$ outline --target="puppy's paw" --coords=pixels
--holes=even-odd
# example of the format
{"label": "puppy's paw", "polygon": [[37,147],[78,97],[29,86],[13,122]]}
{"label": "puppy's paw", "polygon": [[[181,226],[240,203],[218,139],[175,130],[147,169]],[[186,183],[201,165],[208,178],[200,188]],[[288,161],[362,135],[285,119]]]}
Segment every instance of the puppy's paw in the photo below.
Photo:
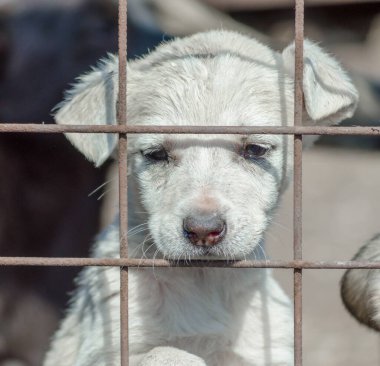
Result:
{"label": "puppy's paw", "polygon": [[[341,285],[341,293],[342,299],[346,307],[353,316],[360,322],[380,332],[380,269],[349,269],[342,278]],[[362,247],[353,259],[365,261],[380,261],[380,234],[379,234]]]}
{"label": "puppy's paw", "polygon": [[157,347],[152,350],[144,357],[139,366],[163,366],[161,365],[170,366],[206,366],[206,363],[199,357],[182,350],[171,347]]}

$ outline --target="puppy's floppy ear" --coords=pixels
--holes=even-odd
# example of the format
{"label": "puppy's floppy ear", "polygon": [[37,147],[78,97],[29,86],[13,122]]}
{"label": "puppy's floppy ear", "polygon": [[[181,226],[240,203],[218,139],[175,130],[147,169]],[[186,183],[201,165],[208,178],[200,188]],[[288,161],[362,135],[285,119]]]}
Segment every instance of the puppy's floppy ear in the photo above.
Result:
{"label": "puppy's floppy ear", "polygon": [[[116,106],[118,90],[118,60],[116,56],[109,56],[109,58],[100,62],[91,72],[79,78],[77,83],[72,90],[67,93],[65,99],[61,104],[57,106],[58,111],[55,115],[55,119],[58,124],[69,125],[93,125],[116,124]],[[113,134],[67,133],[66,136],[76,148],[82,152],[90,161],[94,162],[96,166],[100,166],[111,154],[117,145],[117,136]]]}
{"label": "puppy's floppy ear", "polygon": [[[307,123],[315,123],[329,125],[338,123],[342,120],[352,116],[356,108],[358,101],[358,93],[348,76],[336,60],[327,54],[318,46],[308,40],[304,40],[304,67],[303,82],[304,102],[306,111],[309,118],[304,121]],[[285,69],[290,76],[294,77],[295,48],[294,43],[284,49],[282,56]]]}

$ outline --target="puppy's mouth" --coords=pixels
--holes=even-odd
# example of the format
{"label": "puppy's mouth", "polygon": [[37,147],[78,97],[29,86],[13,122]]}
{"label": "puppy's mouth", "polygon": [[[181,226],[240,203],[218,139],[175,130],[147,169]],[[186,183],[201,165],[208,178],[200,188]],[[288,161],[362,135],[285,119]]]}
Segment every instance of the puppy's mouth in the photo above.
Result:
{"label": "puppy's mouth", "polygon": [[214,253],[214,251],[212,247],[199,247],[198,249],[197,247],[198,256],[202,257],[215,256]]}
{"label": "puppy's mouth", "polygon": [[[162,252],[162,257],[167,259],[176,261],[179,260],[191,261],[194,260],[228,260],[235,259],[232,255],[227,253],[220,248],[212,247],[208,247],[201,247],[189,248],[183,250],[181,254],[177,253],[174,254],[170,253],[166,253]],[[160,256],[156,256],[157,259]]]}
{"label": "puppy's mouth", "polygon": [[226,253],[221,247],[215,246],[207,247],[209,246],[199,246],[201,247],[192,248],[192,250],[186,255],[188,259],[190,255],[191,260],[213,260],[232,259],[230,254]]}
{"label": "puppy's mouth", "polygon": [[[152,251],[157,259],[159,258],[177,261],[180,260],[188,261],[199,260],[241,260],[255,255],[256,248],[262,239],[262,233],[258,231],[253,233],[249,232],[232,230],[232,227],[227,235],[221,235],[220,233],[224,234],[225,230],[220,230],[219,235],[224,237],[219,240],[214,242],[209,237],[214,232],[209,233],[205,240],[191,240],[192,238],[177,232],[172,233],[170,230],[162,231],[157,235],[157,239],[153,237],[155,245]],[[154,252],[158,249],[158,253]]]}

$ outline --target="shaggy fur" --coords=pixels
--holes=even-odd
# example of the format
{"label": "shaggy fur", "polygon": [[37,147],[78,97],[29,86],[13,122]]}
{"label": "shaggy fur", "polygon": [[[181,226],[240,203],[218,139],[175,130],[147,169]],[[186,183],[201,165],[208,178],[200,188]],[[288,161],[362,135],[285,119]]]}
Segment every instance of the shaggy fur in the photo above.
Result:
{"label": "shaggy fur", "polygon": [[[380,270],[376,269],[352,269],[346,271],[341,283],[341,296],[346,307],[353,316],[360,322],[380,332]],[[372,261],[380,261],[380,233],[360,249],[358,253],[354,256],[353,260]]]}
{"label": "shaggy fur", "polygon": [[[263,237],[292,169],[292,137],[271,135],[234,136],[229,135],[140,135],[129,137],[129,218],[132,229],[129,234],[130,256],[168,259],[223,258],[264,258]],[[293,325],[291,303],[266,269],[233,270],[225,269],[130,269],[129,305],[130,365],[168,365],[168,356],[172,365],[293,365]],[[291,125],[293,120],[293,92],[294,46],[290,45],[281,55],[254,40],[235,33],[216,31],[196,35],[161,45],[153,53],[128,65],[128,123],[155,125],[233,125],[282,126]],[[119,364],[119,269],[86,268],[78,279],[78,290],[46,359],[45,366],[102,366]],[[357,103],[357,92],[339,64],[315,45],[305,41],[304,93],[305,103],[304,123],[332,124],[352,115]],[[61,106],[55,120],[62,124],[94,124],[115,123],[115,107],[117,95],[117,58],[111,57],[83,78]],[[195,216],[205,211],[220,215],[226,223],[226,235],[220,243],[208,248],[193,246],[183,233],[183,220],[189,215]],[[99,166],[116,147],[116,137],[96,134],[68,134],[68,138],[89,159]],[[98,238],[94,252],[96,257],[118,257],[118,227],[115,223]],[[150,161],[146,154],[163,149],[168,153],[167,161]],[[244,152],[251,144],[266,150],[261,157],[247,157]]]}

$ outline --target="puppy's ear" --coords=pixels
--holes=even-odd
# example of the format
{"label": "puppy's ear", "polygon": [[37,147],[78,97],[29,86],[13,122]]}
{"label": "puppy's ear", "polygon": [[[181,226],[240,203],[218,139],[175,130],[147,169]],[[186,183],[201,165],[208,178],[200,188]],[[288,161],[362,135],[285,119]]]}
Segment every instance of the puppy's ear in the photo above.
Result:
{"label": "puppy's ear", "polygon": [[[344,119],[352,116],[357,106],[358,100],[358,93],[348,76],[336,60],[327,54],[318,46],[305,39],[304,44],[304,67],[303,82],[304,102],[306,111],[309,118],[305,117],[305,123],[315,123],[327,125],[337,124]],[[294,77],[295,48],[294,43],[284,49],[282,56],[285,69],[290,76]]]}
{"label": "puppy's ear", "polygon": [[[92,69],[92,71],[78,79],[78,83],[66,94],[66,98],[61,104],[57,106],[58,111],[55,115],[55,119],[58,124],[69,125],[93,125],[116,124],[116,106],[118,90],[118,60],[116,56],[110,56],[109,58],[100,62],[97,67]],[[96,166],[100,166],[111,154],[117,145],[117,138],[116,134],[67,133],[66,136],[76,148],[82,152],[90,161],[94,162]]]}

